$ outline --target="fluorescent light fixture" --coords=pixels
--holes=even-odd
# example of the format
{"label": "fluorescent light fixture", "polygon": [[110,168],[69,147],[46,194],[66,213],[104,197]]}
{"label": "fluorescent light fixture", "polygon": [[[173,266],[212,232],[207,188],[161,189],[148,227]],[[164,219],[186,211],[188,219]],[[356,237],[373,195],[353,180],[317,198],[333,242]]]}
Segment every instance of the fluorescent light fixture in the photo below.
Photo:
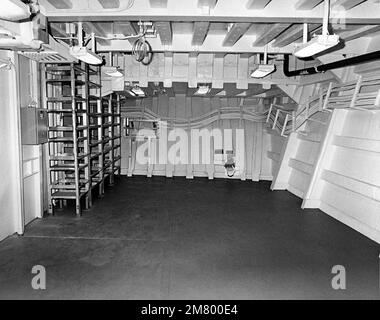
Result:
{"label": "fluorescent light fixture", "polygon": [[90,50],[89,51],[86,47],[74,46],[75,47],[70,47],[70,54],[74,57],[88,64],[94,65],[98,65],[102,63],[102,58]]}
{"label": "fluorescent light fixture", "polygon": [[130,89],[126,89],[125,92],[129,94],[131,96],[136,97],[136,94],[131,91]]}
{"label": "fluorescent light fixture", "polygon": [[107,75],[113,77],[122,77],[125,75],[121,72],[122,70],[117,67],[111,67],[107,66],[102,68],[102,72]]}
{"label": "fluorescent light fixture", "polygon": [[139,87],[138,86],[135,86],[129,90],[136,96],[139,97],[144,97],[146,96],[144,91]]}
{"label": "fluorescent light fixture", "polygon": [[339,44],[339,36],[337,35],[317,35],[310,41],[304,44],[295,50],[294,55],[299,58],[305,58],[310,57],[325,51]]}
{"label": "fluorescent light fixture", "polygon": [[31,14],[29,6],[23,3],[19,0],[2,0],[1,2],[0,19],[14,21],[16,21],[29,18]]}
{"label": "fluorescent light fixture", "polygon": [[263,78],[274,72],[276,69],[275,65],[269,64],[260,64],[256,66],[256,68],[252,71],[251,76],[253,78]]}
{"label": "fluorescent light fixture", "polygon": [[307,24],[304,24],[304,33],[303,38],[304,44],[299,47],[295,49],[294,55],[299,58],[304,58],[311,57],[315,55],[323,52],[338,45],[340,40],[338,35],[330,35],[328,30],[330,10],[330,0],[324,0],[324,13],[322,29],[322,35],[315,35],[313,39],[307,42],[308,29]]}
{"label": "fluorescent light fixture", "polygon": [[204,95],[208,94],[211,90],[209,86],[205,85],[201,85],[197,88],[199,89],[195,92],[195,95]]}

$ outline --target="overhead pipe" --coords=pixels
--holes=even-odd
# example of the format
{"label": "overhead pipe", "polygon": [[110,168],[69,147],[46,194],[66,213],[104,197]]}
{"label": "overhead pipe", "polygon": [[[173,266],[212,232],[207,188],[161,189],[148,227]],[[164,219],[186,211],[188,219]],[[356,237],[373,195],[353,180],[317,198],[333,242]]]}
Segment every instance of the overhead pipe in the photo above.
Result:
{"label": "overhead pipe", "polygon": [[323,36],[327,36],[329,33],[328,29],[330,13],[330,0],[325,0],[324,3],[324,13],[322,29],[322,34]]}
{"label": "overhead pipe", "polygon": [[289,56],[287,55],[284,57],[283,70],[285,76],[290,77],[294,77],[304,75],[310,75],[319,73],[323,73],[327,71],[344,67],[347,67],[380,59],[380,50],[358,56],[337,61],[312,67],[301,69],[294,70],[290,71],[289,68]]}

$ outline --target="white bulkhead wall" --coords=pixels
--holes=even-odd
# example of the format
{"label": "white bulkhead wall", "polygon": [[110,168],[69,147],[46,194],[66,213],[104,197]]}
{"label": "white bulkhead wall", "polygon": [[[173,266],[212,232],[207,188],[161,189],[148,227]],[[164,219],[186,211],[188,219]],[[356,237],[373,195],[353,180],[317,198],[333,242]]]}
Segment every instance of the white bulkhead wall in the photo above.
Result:
{"label": "white bulkhead wall", "polygon": [[[20,160],[20,146],[19,125],[20,125],[17,100],[17,91],[15,67],[10,70],[0,70],[0,84],[1,114],[0,137],[0,208],[0,240],[16,232],[22,233],[22,221],[21,216],[22,209]],[[13,58],[13,54],[6,51],[0,50],[0,59],[4,59]]]}

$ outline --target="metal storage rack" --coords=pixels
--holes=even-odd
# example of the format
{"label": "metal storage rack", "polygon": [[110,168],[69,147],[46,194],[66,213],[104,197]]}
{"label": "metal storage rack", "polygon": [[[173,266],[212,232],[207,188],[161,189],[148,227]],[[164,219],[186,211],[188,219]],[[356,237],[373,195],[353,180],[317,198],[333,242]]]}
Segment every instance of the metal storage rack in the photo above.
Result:
{"label": "metal storage rack", "polygon": [[109,182],[111,185],[114,184],[114,178],[115,174],[120,175],[121,167],[121,99],[121,95],[113,93],[103,98],[103,116],[104,121],[103,125],[104,149],[104,157],[105,176],[109,178]]}
{"label": "metal storage rack", "polygon": [[87,66],[89,109],[89,114],[90,124],[89,128],[90,134],[89,146],[90,152],[91,181],[92,179],[91,190],[98,186],[99,196],[104,195],[104,165],[103,142],[102,127],[103,123],[101,89],[101,67],[93,66]]}
{"label": "metal storage rack", "polygon": [[101,73],[101,66],[90,66],[83,63],[73,64],[49,64],[43,65],[42,79],[44,83],[45,96],[44,103],[49,115],[48,148],[50,153],[46,163],[49,170],[49,214],[53,214],[54,207],[58,204],[61,208],[68,200],[76,200],[76,214],[80,216],[83,202],[88,209],[92,204],[93,189],[97,188],[100,196],[104,194],[104,180],[109,177],[109,183],[114,185],[114,174],[120,174],[121,166],[121,96],[114,93],[102,98]]}
{"label": "metal storage rack", "polygon": [[49,64],[43,65],[43,76],[45,95],[44,103],[49,115],[48,147],[49,151],[48,165],[49,175],[48,197],[49,203],[48,211],[51,215],[55,204],[63,205],[67,200],[72,199],[76,201],[76,214],[80,216],[82,207],[81,200],[85,197],[85,207],[89,207],[91,203],[91,195],[90,191],[91,181],[89,163],[89,150],[88,146],[89,130],[88,103],[87,76],[85,64]]}

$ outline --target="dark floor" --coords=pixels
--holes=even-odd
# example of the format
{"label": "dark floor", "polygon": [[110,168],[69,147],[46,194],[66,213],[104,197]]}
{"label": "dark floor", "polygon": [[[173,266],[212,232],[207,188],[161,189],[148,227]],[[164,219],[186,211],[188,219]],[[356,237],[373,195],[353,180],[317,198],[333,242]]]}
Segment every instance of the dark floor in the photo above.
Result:
{"label": "dark floor", "polygon": [[[374,299],[379,297],[379,245],[317,210],[300,210],[300,199],[287,192],[270,192],[268,183],[197,179],[193,180],[137,177],[131,178],[122,177],[112,189],[108,189],[104,198],[96,201],[92,209],[78,219],[64,211],[57,212],[57,216],[33,222],[27,229],[23,237],[14,236],[0,243],[0,298],[37,298],[70,299],[84,298],[149,299],[338,299],[365,298]],[[331,268],[335,265],[344,265],[347,273],[347,290],[336,291],[331,288]],[[30,283],[32,278],[31,270],[34,265],[46,266],[47,278],[47,289],[43,291],[32,290]]]}

